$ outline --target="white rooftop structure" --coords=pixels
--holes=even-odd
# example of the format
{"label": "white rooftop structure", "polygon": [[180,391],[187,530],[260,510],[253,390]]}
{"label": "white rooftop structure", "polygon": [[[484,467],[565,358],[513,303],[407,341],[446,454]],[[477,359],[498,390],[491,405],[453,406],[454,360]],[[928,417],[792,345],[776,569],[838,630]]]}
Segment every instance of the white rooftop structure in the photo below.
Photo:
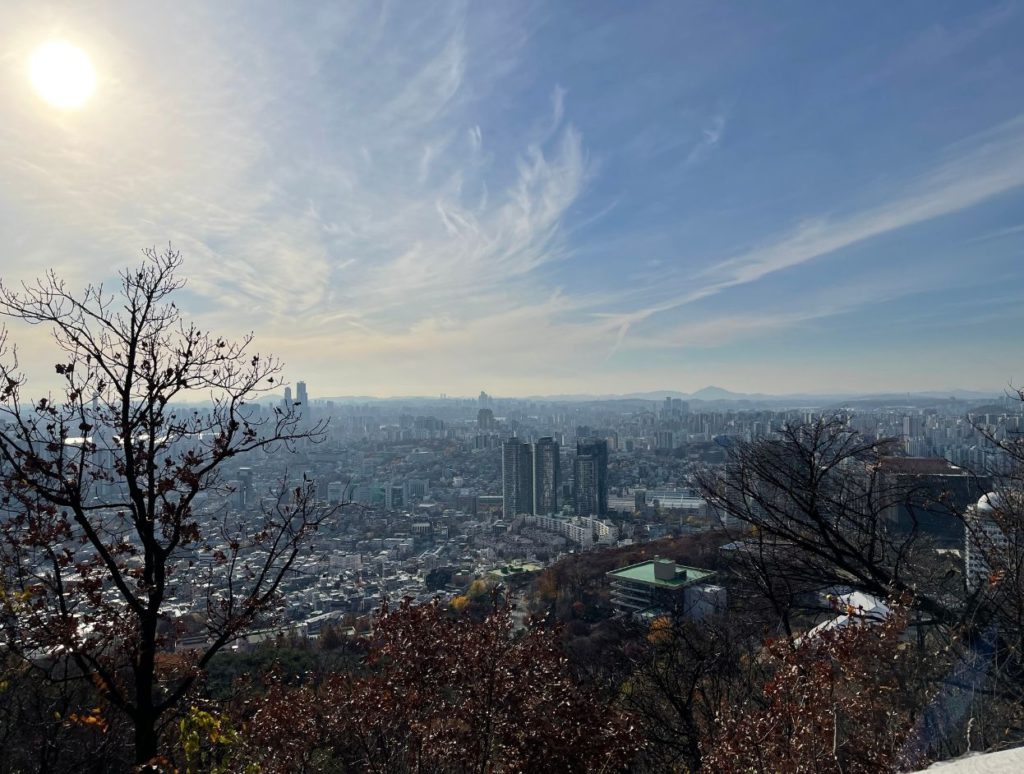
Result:
{"label": "white rooftop structure", "polygon": [[933,774],[1017,774],[1024,770],[1024,746],[997,752],[975,754],[949,761],[939,762],[924,770]]}
{"label": "white rooftop structure", "polygon": [[885,602],[869,594],[855,591],[847,594],[831,596],[830,600],[835,608],[841,614],[836,617],[829,619],[815,626],[807,633],[806,637],[812,638],[823,632],[841,629],[853,624],[873,624],[882,622],[890,614],[890,608]]}

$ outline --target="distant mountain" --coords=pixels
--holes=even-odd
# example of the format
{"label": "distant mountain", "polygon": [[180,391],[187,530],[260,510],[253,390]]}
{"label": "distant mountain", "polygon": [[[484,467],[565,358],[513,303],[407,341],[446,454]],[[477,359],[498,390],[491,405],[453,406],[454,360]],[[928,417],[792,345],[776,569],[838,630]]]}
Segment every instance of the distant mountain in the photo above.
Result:
{"label": "distant mountain", "polygon": [[1003,393],[996,391],[982,391],[955,389],[944,391],[929,391],[901,393],[848,393],[826,394],[799,393],[789,394],[739,393],[717,386],[709,386],[688,394],[670,391],[645,393],[634,393],[622,396],[626,398],[636,398],[663,399],[667,396],[691,401],[714,402],[762,402],[777,403],[781,402],[802,404],[817,403],[832,403],[866,399],[892,401],[923,398],[943,400],[953,399],[970,401],[985,400],[1001,397]]}
{"label": "distant mountain", "polygon": [[770,397],[761,394],[751,395],[742,395],[717,386],[708,386],[690,394],[688,399],[695,400],[702,400],[706,401],[723,400],[751,399],[756,398],[760,399]]}
{"label": "distant mountain", "polygon": [[1000,391],[983,391],[956,389],[946,391],[936,390],[908,393],[852,393],[820,394],[802,393],[792,394],[738,393],[719,386],[712,385],[690,393],[673,390],[645,391],[615,395],[566,395],[532,396],[526,400],[561,402],[643,401],[660,402],[668,397],[689,401],[695,409],[718,407],[768,408],[773,409],[853,406],[870,404],[877,406],[921,403],[938,404],[953,399],[970,403],[997,401],[1005,394]]}
{"label": "distant mountain", "polygon": [[[898,393],[850,393],[822,394],[800,393],[792,394],[738,393],[719,386],[711,385],[690,393],[673,390],[659,390],[618,394],[572,394],[536,395],[517,398],[494,397],[499,400],[510,399],[515,400],[583,403],[589,402],[631,401],[661,402],[667,397],[703,404],[742,404],[748,407],[754,404],[774,408],[828,406],[834,407],[864,403],[871,403],[880,405],[907,404],[917,401],[939,402],[954,399],[968,402],[999,401],[1006,395],[1004,390],[983,391],[959,389]],[[313,400],[325,400],[340,403],[406,402],[413,403],[431,403],[441,400],[436,396],[337,396],[325,397],[315,396]],[[281,400],[280,396],[263,396],[259,401],[274,402]],[[468,400],[473,396],[452,396],[453,399]]]}
{"label": "distant mountain", "polygon": [[689,399],[694,399],[707,400],[730,399],[734,398],[739,394],[718,386],[710,385],[687,395]]}

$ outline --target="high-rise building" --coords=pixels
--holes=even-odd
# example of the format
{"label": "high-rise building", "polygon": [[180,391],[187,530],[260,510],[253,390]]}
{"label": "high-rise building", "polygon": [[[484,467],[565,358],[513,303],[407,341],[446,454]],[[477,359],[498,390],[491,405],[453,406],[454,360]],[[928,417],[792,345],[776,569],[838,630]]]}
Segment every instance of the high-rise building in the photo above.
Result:
{"label": "high-rise building", "polygon": [[666,418],[677,418],[686,415],[689,411],[689,403],[677,398],[665,397],[663,405],[662,416]]}
{"label": "high-rise building", "polygon": [[928,538],[941,548],[960,548],[964,542],[964,512],[987,492],[991,485],[989,477],[979,477],[943,458],[883,457],[872,467],[878,478],[878,491],[887,505],[883,515],[889,528],[902,537],[920,536]]}
{"label": "high-rise building", "polygon": [[477,417],[478,428],[481,430],[490,430],[494,428],[496,424],[493,412],[490,408],[480,408]]}
{"label": "high-rise building", "polygon": [[533,451],[531,445],[518,438],[510,438],[503,443],[502,450],[502,493],[503,497],[502,510],[504,519],[510,519],[521,513],[532,514],[534,510],[533,495]]}
{"label": "high-rise building", "polygon": [[248,505],[253,502],[254,496],[254,490],[253,485],[254,477],[252,467],[240,467],[238,470],[238,478],[242,486],[241,495],[241,501],[242,505]]}
{"label": "high-rise building", "polygon": [[574,476],[573,497],[575,510],[578,515],[596,515],[601,516],[607,514],[607,477],[608,445],[606,439],[577,440],[577,454],[574,466]]}
{"label": "high-rise building", "polygon": [[560,474],[559,445],[552,437],[542,437],[534,444],[533,459],[534,515],[549,515],[558,511],[558,494]]}
{"label": "high-rise building", "polygon": [[903,435],[908,438],[916,438],[920,437],[924,434],[925,424],[924,417],[920,415],[908,415],[903,417]]}
{"label": "high-rise building", "polygon": [[[303,432],[310,430],[312,426],[312,413],[308,397],[306,384],[303,380],[296,383],[296,393],[294,402],[289,401],[288,404],[297,421],[296,430]],[[295,445],[301,448],[308,448],[311,443],[310,438],[302,438]]]}
{"label": "high-rise building", "polygon": [[969,508],[965,516],[965,533],[964,562],[966,586],[969,592],[973,592],[980,587],[998,584],[1007,566],[1012,566],[1015,552],[1010,549],[1011,539],[1007,529],[1012,522],[1012,518],[1008,518],[1002,497],[997,493],[989,493],[980,498],[977,504]]}
{"label": "high-rise building", "polygon": [[327,502],[332,505],[338,505],[344,502],[347,486],[345,481],[333,481],[327,484]]}
{"label": "high-rise building", "polygon": [[389,510],[398,509],[405,506],[405,487],[401,484],[387,483],[384,488],[385,508]]}

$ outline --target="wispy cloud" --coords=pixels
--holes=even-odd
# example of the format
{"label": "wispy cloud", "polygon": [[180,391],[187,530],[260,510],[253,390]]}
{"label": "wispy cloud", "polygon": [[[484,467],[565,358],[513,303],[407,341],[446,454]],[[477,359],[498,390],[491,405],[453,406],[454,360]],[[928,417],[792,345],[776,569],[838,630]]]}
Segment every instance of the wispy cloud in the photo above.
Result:
{"label": "wispy cloud", "polygon": [[[451,294],[496,287],[557,257],[561,217],[583,190],[588,169],[580,132],[563,123],[565,91],[552,86],[552,107],[543,136],[523,138],[513,179],[499,192],[486,196],[493,170],[479,156],[484,136],[461,92],[470,58],[490,55],[485,38],[471,51],[460,13],[380,20],[380,51],[362,37],[371,20],[345,15],[312,21],[333,26],[312,36],[315,41],[334,36],[334,46],[310,45],[305,34],[285,39],[272,67],[256,59],[263,40],[242,35],[221,56],[213,56],[214,36],[197,34],[194,67],[204,75],[193,79],[187,72],[162,95],[146,95],[143,76],[136,83],[104,84],[121,120],[91,127],[92,133],[73,136],[55,127],[56,143],[29,142],[37,116],[22,115],[6,125],[3,158],[4,178],[39,197],[40,207],[99,253],[120,253],[128,262],[140,246],[170,237],[187,252],[194,290],[214,300],[274,317],[317,315],[324,304],[344,302],[368,315],[380,304],[417,305],[409,293]],[[460,127],[472,153],[451,140]],[[290,113],[274,107],[285,96],[294,101]],[[394,40],[411,39],[396,60]]]}
{"label": "wispy cloud", "polygon": [[[581,132],[567,121],[567,91],[550,83],[548,107],[533,118],[534,132],[500,138],[493,131],[487,148],[476,96],[497,89],[495,78],[512,66],[494,62],[497,56],[514,57],[515,19],[495,18],[467,38],[466,10],[458,6],[392,15],[367,8],[268,21],[291,31],[267,50],[265,36],[273,30],[235,23],[229,10],[204,9],[190,25],[174,18],[192,48],[173,71],[139,68],[122,49],[106,72],[124,69],[124,80],[102,82],[95,114],[82,113],[77,124],[43,126],[43,142],[30,139],[47,119],[29,99],[0,127],[0,177],[36,198],[21,228],[32,232],[33,257],[22,261],[29,276],[48,264],[85,281],[109,275],[112,263],[132,263],[141,246],[172,240],[186,255],[193,309],[207,324],[287,333],[286,350],[297,350],[297,340],[344,342],[350,357],[389,352],[439,351],[468,346],[470,333],[502,344],[511,353],[534,343],[522,316],[527,308],[543,326],[575,307],[537,275],[539,270],[566,257],[565,218],[584,192],[592,171]],[[533,298],[560,298],[557,307],[536,305]],[[76,241],[83,249],[71,259],[65,246]]]}
{"label": "wispy cloud", "polygon": [[720,144],[725,128],[725,116],[721,114],[714,115],[707,125],[701,129],[700,137],[688,153],[685,162],[686,166],[691,166],[702,161]]}
{"label": "wispy cloud", "polygon": [[786,269],[829,254],[880,235],[970,208],[988,199],[1024,185],[1024,116],[958,144],[938,166],[906,184],[904,192],[875,207],[843,216],[823,216],[803,223],[781,240],[711,266],[702,275],[719,281],[710,286],[717,290],[754,281],[768,274]]}
{"label": "wispy cloud", "polygon": [[[814,103],[815,78],[785,116],[776,110],[784,85],[816,64],[778,59],[779,40],[797,44],[795,27],[736,11],[708,20],[681,7],[628,19],[583,21],[551,5],[419,3],[399,8],[386,3],[202,3],[179,5],[0,3],[0,231],[6,239],[1,271],[8,282],[54,267],[75,283],[110,278],[145,246],[173,241],[186,255],[188,312],[204,325],[234,333],[251,329],[298,368],[358,381],[353,391],[412,392],[428,372],[441,384],[476,378],[510,391],[521,373],[522,392],[580,389],[580,380],[621,379],[628,363],[810,325],[841,309],[829,297],[742,306],[762,279],[798,277],[802,267],[858,244],[979,205],[1024,184],[1024,119],[1006,123],[940,151],[922,146],[895,167],[876,170],[873,191],[855,174],[849,192],[813,179],[815,157],[800,145],[799,131],[819,131],[822,154],[841,155],[862,138],[810,118],[842,96],[831,91]],[[25,83],[24,62],[41,39],[65,33],[93,54],[101,80],[93,103],[73,115],[42,108]],[[1020,15],[1003,10],[970,23],[932,26],[898,71],[925,73],[971,51]],[[814,210],[784,196],[766,205],[754,175],[783,173],[762,161],[775,153],[809,163],[792,173],[796,189],[816,191]],[[663,46],[665,22],[690,31],[691,46]],[[1020,227],[996,220],[980,241],[1013,236]],[[997,111],[970,112],[977,125],[1005,113],[1005,98]],[[994,68],[1015,62],[1005,50]],[[764,88],[764,99],[750,99],[751,88]],[[611,342],[623,357],[606,360]],[[845,65],[865,73],[856,57]]]}
{"label": "wispy cloud", "polygon": [[1024,223],[1019,225],[1011,226],[997,229],[970,239],[966,240],[965,244],[974,244],[1001,239],[1008,237],[1024,234]]}
{"label": "wispy cloud", "polygon": [[866,307],[874,307],[937,292],[943,285],[945,278],[937,274],[927,278],[918,277],[896,281],[886,278],[870,279],[856,283],[844,283],[841,294],[830,288],[806,291],[801,297],[784,299],[783,308],[773,308],[769,302],[762,308],[726,313],[702,314],[691,320],[658,328],[628,341],[627,348],[645,350],[712,349],[750,339],[763,339],[782,332],[801,328],[809,323],[850,314]]}
{"label": "wispy cloud", "polygon": [[953,146],[933,168],[898,186],[900,190],[878,205],[843,215],[822,215],[804,221],[789,233],[734,257],[714,263],[686,279],[687,292],[631,311],[603,316],[617,327],[618,334],[613,351],[619,347],[632,327],[652,317],[711,297],[730,289],[755,282],[769,275],[796,267],[838,252],[845,248],[888,233],[964,210],[1024,185],[1024,117],[1019,117]]}
{"label": "wispy cloud", "polygon": [[1019,6],[1006,2],[979,7],[979,13],[973,17],[952,24],[936,21],[923,25],[915,25],[915,32],[890,55],[864,74],[861,84],[866,86],[911,77],[918,77],[933,70],[944,61],[962,55],[964,51],[981,43],[986,37],[999,30],[1004,29],[1013,16],[1019,13]]}

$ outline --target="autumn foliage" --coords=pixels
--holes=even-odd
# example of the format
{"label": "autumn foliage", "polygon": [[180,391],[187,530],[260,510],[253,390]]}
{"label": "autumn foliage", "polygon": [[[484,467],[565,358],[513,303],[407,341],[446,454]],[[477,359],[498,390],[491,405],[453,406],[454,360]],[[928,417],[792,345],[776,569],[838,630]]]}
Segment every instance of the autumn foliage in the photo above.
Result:
{"label": "autumn foliage", "polygon": [[900,673],[905,649],[900,637],[907,625],[907,614],[897,610],[880,624],[859,623],[805,637],[794,644],[784,639],[767,643],[764,655],[774,674],[764,685],[762,695],[737,708],[723,708],[718,727],[705,741],[704,769],[722,774],[772,774],[779,772],[826,774],[869,774],[899,770],[912,762],[903,756],[913,727],[908,714],[900,707]]}
{"label": "autumn foliage", "polygon": [[247,732],[250,753],[265,771],[292,771],[300,762],[331,761],[341,768],[382,772],[614,771],[625,766],[639,745],[627,717],[572,681],[556,633],[534,629],[515,637],[509,608],[499,606],[481,622],[448,612],[439,602],[417,606],[404,602],[396,608],[383,607],[370,642],[362,676],[332,677],[322,684],[293,688],[274,686],[250,710]]}

